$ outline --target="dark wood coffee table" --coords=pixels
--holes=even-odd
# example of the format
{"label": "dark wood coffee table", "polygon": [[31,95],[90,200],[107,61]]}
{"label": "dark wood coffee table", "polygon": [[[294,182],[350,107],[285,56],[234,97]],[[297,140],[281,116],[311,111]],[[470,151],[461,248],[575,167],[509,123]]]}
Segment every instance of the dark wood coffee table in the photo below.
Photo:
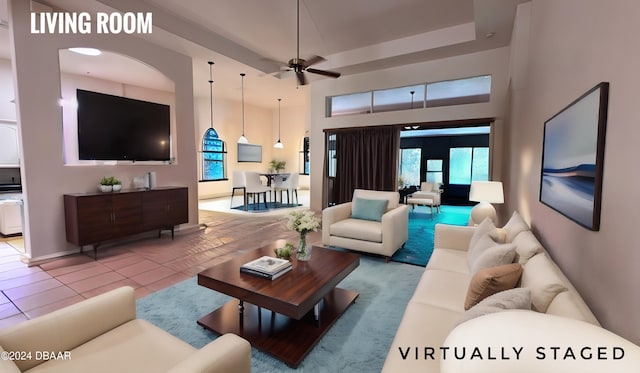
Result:
{"label": "dark wood coffee table", "polygon": [[233,333],[241,336],[249,341],[251,345],[271,355],[293,367],[297,367],[303,359],[332,325],[357,298],[359,293],[335,287],[359,265],[359,255],[314,246],[311,261],[304,262],[292,259],[293,268],[290,272],[275,280],[270,280],[243,273],[239,269],[242,264],[265,255],[274,256],[274,249],[285,245],[285,240],[280,240],[272,244],[241,255],[203,271],[198,274],[198,284],[233,297],[237,298],[199,319],[198,324],[218,334]]}

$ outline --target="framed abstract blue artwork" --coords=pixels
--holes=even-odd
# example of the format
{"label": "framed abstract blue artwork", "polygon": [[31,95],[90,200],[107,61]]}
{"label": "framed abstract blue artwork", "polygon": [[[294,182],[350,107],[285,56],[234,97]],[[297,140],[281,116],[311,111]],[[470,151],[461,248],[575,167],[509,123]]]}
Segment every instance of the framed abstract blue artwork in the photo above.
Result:
{"label": "framed abstract blue artwork", "polygon": [[603,172],[605,138],[608,102],[609,82],[601,82],[545,122],[544,129],[543,154],[541,172],[540,201],[575,222],[593,231],[599,231]]}

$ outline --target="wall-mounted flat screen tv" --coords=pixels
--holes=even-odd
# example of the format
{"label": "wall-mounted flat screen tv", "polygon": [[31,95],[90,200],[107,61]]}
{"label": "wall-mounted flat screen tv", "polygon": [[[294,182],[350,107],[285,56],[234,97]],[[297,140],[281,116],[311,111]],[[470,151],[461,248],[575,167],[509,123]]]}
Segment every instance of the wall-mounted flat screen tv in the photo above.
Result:
{"label": "wall-mounted flat screen tv", "polygon": [[246,144],[238,143],[238,162],[255,162],[259,163],[262,162],[262,146],[254,144]]}
{"label": "wall-mounted flat screen tv", "polygon": [[168,105],[77,89],[78,148],[80,160],[117,160],[140,161],[170,161],[170,109]]}

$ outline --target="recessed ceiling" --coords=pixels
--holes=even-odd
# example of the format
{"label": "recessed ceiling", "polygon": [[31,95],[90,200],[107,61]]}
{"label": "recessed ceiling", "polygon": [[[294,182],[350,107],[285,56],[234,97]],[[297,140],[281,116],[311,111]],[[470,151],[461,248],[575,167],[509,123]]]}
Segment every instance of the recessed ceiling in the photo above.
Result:
{"label": "recessed ceiling", "polygon": [[[296,57],[296,0],[127,0],[41,0],[56,10],[81,11],[153,11],[154,34],[139,37],[190,56],[194,59],[194,89],[197,96],[207,97],[209,90],[209,71],[208,60],[214,60],[214,95],[238,100],[240,85],[239,73],[245,72],[246,103],[276,109],[278,96],[283,98],[282,107],[304,104],[306,86],[298,89],[294,75],[290,73],[274,75],[289,59]],[[526,0],[326,0],[320,1],[300,0],[300,57],[305,58],[314,55],[324,56],[328,61],[313,67],[335,70],[347,75],[505,46],[509,43],[516,5]],[[129,79],[135,72],[124,70],[119,72],[121,79]],[[307,74],[310,80],[327,78]],[[486,38],[486,33],[494,33],[493,37]],[[152,76],[149,81],[159,80]]]}

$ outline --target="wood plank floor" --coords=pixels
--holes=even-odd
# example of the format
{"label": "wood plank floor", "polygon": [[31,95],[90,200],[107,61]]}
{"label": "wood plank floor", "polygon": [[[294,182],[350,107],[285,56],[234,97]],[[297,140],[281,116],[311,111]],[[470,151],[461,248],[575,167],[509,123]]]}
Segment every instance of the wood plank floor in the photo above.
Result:
{"label": "wood plank floor", "polygon": [[[177,233],[173,241],[168,233],[159,238],[147,238],[115,245],[101,247],[98,251],[98,261],[87,255],[78,254],[57,259],[38,266],[28,267],[19,260],[19,253],[6,242],[0,242],[0,329],[52,311],[124,285],[134,286],[138,298],[157,291],[194,276],[202,270],[227,259],[234,253],[263,246],[277,239],[286,239],[295,244],[298,240],[295,232],[287,230],[283,216],[242,215],[200,210],[200,222],[204,227],[195,231]],[[313,232],[307,236],[310,243],[321,244],[321,232]]]}

